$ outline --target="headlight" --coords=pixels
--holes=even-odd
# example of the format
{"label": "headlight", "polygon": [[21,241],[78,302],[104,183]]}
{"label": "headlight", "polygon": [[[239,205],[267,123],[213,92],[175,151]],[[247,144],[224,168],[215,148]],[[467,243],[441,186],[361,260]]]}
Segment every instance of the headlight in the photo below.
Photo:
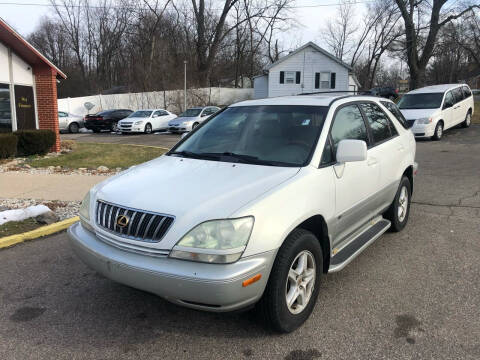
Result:
{"label": "headlight", "polygon": [[245,217],[243,218],[207,221],[195,227],[182,238],[171,251],[170,257],[175,258],[194,261],[212,263],[231,263],[237,261],[241,256],[246,247],[248,241],[253,227],[254,221],[254,217]]}
{"label": "headlight", "polygon": [[83,227],[87,229],[87,230],[94,231],[92,227],[89,222],[90,222],[89,210],[90,208],[90,190],[86,195],[82,201],[79,213],[80,219],[80,221]]}
{"label": "headlight", "polygon": [[421,119],[417,119],[416,122],[418,124],[428,124],[432,122],[432,118],[419,118]]}
{"label": "headlight", "polygon": [[140,125],[144,122],[142,121],[137,121],[133,124],[136,125]]}

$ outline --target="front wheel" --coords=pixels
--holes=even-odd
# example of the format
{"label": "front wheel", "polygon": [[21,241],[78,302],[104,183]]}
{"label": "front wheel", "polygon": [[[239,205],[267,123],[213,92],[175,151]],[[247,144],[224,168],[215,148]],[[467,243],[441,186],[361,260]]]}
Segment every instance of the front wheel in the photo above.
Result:
{"label": "front wheel", "polygon": [[115,121],[115,123],[112,123],[110,127],[110,128],[112,132],[117,132],[118,130],[118,125]]}
{"label": "front wheel", "polygon": [[192,130],[193,130],[200,124],[196,122],[195,122],[192,126]]}
{"label": "front wheel", "polygon": [[144,132],[147,134],[151,134],[152,132],[152,125],[149,123],[148,122],[145,126]]}
{"label": "front wheel", "polygon": [[391,221],[391,226],[390,230],[393,232],[398,232],[402,230],[406,225],[408,221],[411,198],[411,186],[409,178],[404,175],[402,178],[394,200],[387,211],[384,215],[385,218]]}
{"label": "front wheel", "polygon": [[72,133],[78,133],[79,131],[79,127],[78,123],[74,122],[69,125],[69,132]]}
{"label": "front wheel", "polygon": [[443,127],[443,123],[442,122],[438,122],[435,128],[434,135],[432,136],[432,140],[438,141],[439,140],[442,138],[444,129]]}
{"label": "front wheel", "polygon": [[295,229],[287,238],[277,254],[266,289],[258,305],[258,309],[266,324],[278,332],[287,333],[299,328],[308,318],[313,310],[318,296],[321,277],[323,270],[323,256],[319,241],[313,233],[303,229]]}

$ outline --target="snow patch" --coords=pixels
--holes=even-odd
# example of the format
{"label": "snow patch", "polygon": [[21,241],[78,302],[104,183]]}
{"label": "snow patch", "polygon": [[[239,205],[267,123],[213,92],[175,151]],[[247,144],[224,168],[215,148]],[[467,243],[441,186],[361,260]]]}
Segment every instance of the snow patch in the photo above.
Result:
{"label": "snow patch", "polygon": [[36,206],[31,206],[24,209],[7,210],[0,212],[0,226],[7,222],[12,221],[20,221],[46,213],[51,211],[47,206],[43,205],[34,205]]}

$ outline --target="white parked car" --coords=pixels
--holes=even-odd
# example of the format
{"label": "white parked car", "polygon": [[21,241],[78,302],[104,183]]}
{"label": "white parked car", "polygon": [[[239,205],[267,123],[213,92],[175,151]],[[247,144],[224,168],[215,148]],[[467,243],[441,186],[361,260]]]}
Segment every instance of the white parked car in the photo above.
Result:
{"label": "white parked car", "polygon": [[462,84],[445,84],[425,87],[411,91],[404,95],[398,104],[399,108],[409,124],[415,137],[424,138],[431,138],[438,141],[442,138],[444,130],[451,128],[461,123],[465,127],[469,127],[474,111],[474,102],[471,90],[468,85]]}
{"label": "white parked car", "polygon": [[79,115],[75,115],[67,112],[62,111],[58,111],[59,126],[59,130],[62,131],[67,131],[71,133],[78,133],[80,128],[84,128],[84,121],[83,117]]}
{"label": "white parked car", "polygon": [[278,331],[289,332],[301,325],[309,316],[317,300],[324,273],[339,271],[388,229],[400,232],[407,224],[416,168],[414,136],[381,102],[395,106],[391,101],[369,96],[340,96],[325,95],[270,98],[236,103],[214,116],[165,155],[116,175],[91,189],[83,201],[80,212],[80,222],[69,228],[69,236],[74,250],[87,265],[114,281],[157,294],[174,303],[201,310],[221,312],[244,308],[257,303],[268,324]]}
{"label": "white parked car", "polygon": [[188,109],[181,114],[173,121],[169,122],[169,131],[174,133],[179,132],[187,132],[192,130],[198,126],[210,116],[214,114],[220,110],[220,108],[215,106],[209,106],[207,107],[197,107]]}
{"label": "white parked car", "polygon": [[164,109],[146,109],[135,111],[126,118],[118,122],[118,131],[122,131],[122,134],[137,132],[141,132],[149,134],[155,131],[167,130],[169,121],[178,117],[176,115]]}

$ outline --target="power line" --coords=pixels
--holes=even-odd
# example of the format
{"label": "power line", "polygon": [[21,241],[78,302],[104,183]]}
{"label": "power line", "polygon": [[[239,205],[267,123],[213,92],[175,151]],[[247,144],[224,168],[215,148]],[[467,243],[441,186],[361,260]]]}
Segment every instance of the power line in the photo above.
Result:
{"label": "power line", "polygon": [[[54,3],[56,4],[38,3],[29,3],[7,2],[0,2],[0,5],[28,6],[53,7],[57,6],[62,7],[65,5]],[[287,6],[284,8],[289,9],[315,8],[324,7],[329,7],[342,5],[342,3],[335,3],[321,4],[309,5]],[[106,6],[90,5],[67,5],[67,7],[102,9]],[[360,5],[372,2],[375,0],[358,0],[349,2],[346,4],[353,5]],[[131,6],[132,7],[124,6],[111,6],[108,8],[121,9],[134,9],[139,8],[147,10],[149,9],[145,7],[141,7]],[[220,8],[218,9],[210,9],[216,11],[220,11],[224,10]]]}

